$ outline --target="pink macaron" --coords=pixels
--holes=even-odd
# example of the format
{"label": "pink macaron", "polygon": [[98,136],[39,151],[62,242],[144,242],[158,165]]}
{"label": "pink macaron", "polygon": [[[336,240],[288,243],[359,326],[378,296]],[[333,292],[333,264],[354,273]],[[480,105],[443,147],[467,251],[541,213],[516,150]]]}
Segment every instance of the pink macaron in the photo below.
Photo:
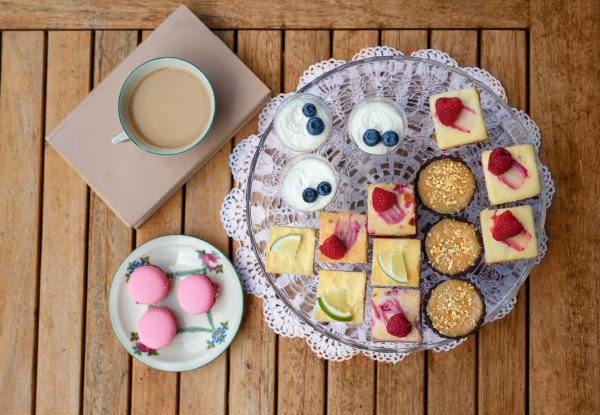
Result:
{"label": "pink macaron", "polygon": [[175,336],[177,331],[177,327],[175,319],[168,309],[160,307],[153,307],[145,312],[138,321],[137,330],[140,342],[151,349],[160,349],[169,345]]}
{"label": "pink macaron", "polygon": [[199,315],[205,313],[214,305],[220,284],[215,282],[207,276],[200,274],[195,274],[188,277],[182,281],[178,288],[177,294],[179,302],[185,312],[195,315]]}
{"label": "pink macaron", "polygon": [[146,304],[144,305],[154,304],[164,298],[168,290],[168,280],[164,272],[159,267],[151,265],[144,265],[135,269],[128,281],[128,289],[134,300],[139,304]]}

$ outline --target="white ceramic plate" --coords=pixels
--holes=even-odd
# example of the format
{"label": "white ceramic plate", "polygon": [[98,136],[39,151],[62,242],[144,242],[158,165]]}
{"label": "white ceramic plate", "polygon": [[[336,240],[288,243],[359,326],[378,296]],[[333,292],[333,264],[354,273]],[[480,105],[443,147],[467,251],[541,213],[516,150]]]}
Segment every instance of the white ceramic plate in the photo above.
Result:
{"label": "white ceramic plate", "polygon": [[[119,267],[113,279],[109,296],[109,311],[111,323],[115,334],[123,346],[134,358],[150,367],[165,371],[178,372],[196,369],[213,361],[229,347],[239,328],[242,318],[244,303],[243,292],[238,274],[229,259],[220,251],[212,245],[198,238],[184,235],[169,235],[156,238],[145,243],[130,253]],[[166,296],[155,305],[169,309],[177,319],[178,332],[171,344],[166,348],[155,350],[146,350],[136,337],[138,319],[151,306],[136,304],[128,291],[127,282],[130,273],[137,267],[148,263],[159,267],[169,276],[169,288]],[[177,297],[177,287],[187,276],[197,273],[204,274],[221,284],[216,303],[207,313],[197,316],[186,313],[180,306]]]}

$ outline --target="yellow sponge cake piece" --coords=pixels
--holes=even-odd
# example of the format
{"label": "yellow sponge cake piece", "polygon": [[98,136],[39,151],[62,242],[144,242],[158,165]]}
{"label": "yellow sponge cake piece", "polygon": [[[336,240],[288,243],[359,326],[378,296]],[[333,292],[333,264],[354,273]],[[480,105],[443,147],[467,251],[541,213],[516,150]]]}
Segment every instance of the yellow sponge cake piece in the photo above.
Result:
{"label": "yellow sponge cake piece", "polygon": [[[295,274],[309,276],[313,275],[314,267],[315,247],[317,238],[315,229],[307,228],[300,228],[276,226],[272,226],[269,230],[269,236],[267,245],[266,260],[266,271],[272,273]],[[301,234],[301,240],[295,258],[293,258],[287,255],[273,252],[270,249],[274,242],[283,236],[292,234]]]}
{"label": "yellow sponge cake piece", "polygon": [[[353,318],[348,324],[354,325],[362,323],[364,318],[365,293],[366,287],[366,279],[367,277],[365,272],[352,272],[325,270],[319,271],[319,278],[317,290],[317,297],[322,297],[334,292],[341,290],[346,290],[346,304],[351,313]],[[322,311],[317,303],[316,305],[314,318],[320,322],[337,322]]]}

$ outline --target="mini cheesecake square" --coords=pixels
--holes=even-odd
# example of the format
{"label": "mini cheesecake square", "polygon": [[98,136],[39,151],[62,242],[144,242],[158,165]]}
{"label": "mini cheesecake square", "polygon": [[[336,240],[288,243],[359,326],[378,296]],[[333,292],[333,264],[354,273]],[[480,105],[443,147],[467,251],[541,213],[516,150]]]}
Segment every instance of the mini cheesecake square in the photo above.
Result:
{"label": "mini cheesecake square", "polygon": [[[315,229],[276,226],[272,226],[269,230],[269,236],[267,244],[266,259],[266,272],[274,273],[293,274],[309,276],[313,276],[314,267],[315,247],[317,238]],[[292,234],[300,234],[301,238],[295,259],[287,255],[273,252],[269,249],[275,241],[284,236]]]}
{"label": "mini cheesecake square", "polygon": [[[437,143],[440,150],[445,150],[451,148],[486,140],[488,136],[480,105],[480,98],[479,93],[476,87],[447,92],[431,96],[429,100],[431,112],[435,129]],[[463,106],[461,112],[452,126],[445,126],[440,122],[436,112],[435,103],[438,99],[443,97],[450,98],[457,97],[461,99]]]}
{"label": "mini cheesecake square", "polygon": [[[485,260],[489,264],[534,258],[538,256],[538,250],[532,209],[530,205],[525,205],[507,209],[489,210],[487,209],[480,212],[480,218],[485,255]],[[525,247],[521,251],[510,246],[510,244],[504,241],[496,241],[492,235],[492,229],[497,216],[505,212],[506,210],[510,210],[511,212],[523,226],[525,231],[531,238]]]}
{"label": "mini cheesecake square", "polygon": [[[368,195],[368,234],[374,236],[414,236],[417,232],[417,210],[414,190],[414,186],[400,183],[379,183],[377,184],[366,184]],[[393,207],[384,212],[379,212],[374,209],[372,197],[373,191],[376,187],[395,193],[397,198],[396,202]]]}
{"label": "mini cheesecake square", "polygon": [[[372,341],[397,342],[417,342],[422,341],[420,316],[421,294],[419,290],[399,289],[373,288],[372,296],[371,321],[371,333]],[[405,337],[399,338],[387,332],[387,325],[391,317],[402,311],[412,326],[412,331]]]}
{"label": "mini cheesecake square", "polygon": [[[421,259],[421,241],[417,239],[397,239],[375,238],[373,242],[373,257],[372,268],[371,285],[376,286],[394,286],[419,287]],[[381,268],[377,259],[378,255],[388,254],[401,253],[403,256],[405,266],[407,273],[407,282],[401,283],[394,280],[385,274]]]}
{"label": "mini cheesecake square", "polygon": [[[352,272],[325,270],[320,270],[318,278],[317,297],[322,297],[340,290],[346,290],[346,304],[352,314],[353,319],[346,324],[354,325],[362,323],[364,318],[364,310],[366,283],[366,272]],[[322,311],[317,303],[316,305],[314,319],[320,322],[337,322]]]}
{"label": "mini cheesecake square", "polygon": [[367,222],[367,216],[351,213],[339,213],[335,212],[321,211],[319,215],[320,232],[319,233],[319,247],[333,234],[339,237],[346,249],[346,255],[337,261],[326,256],[319,250],[318,261],[337,263],[367,264],[368,245]]}
{"label": "mini cheesecake square", "polygon": [[[481,153],[482,163],[489,200],[492,205],[498,205],[526,199],[539,195],[541,189],[534,148],[532,144],[524,144],[505,148],[512,156],[516,163],[519,163],[526,171],[526,177],[520,187],[515,189],[502,177],[503,175],[498,176],[491,173],[488,168],[491,151],[485,151]],[[517,167],[516,164],[513,168]]]}

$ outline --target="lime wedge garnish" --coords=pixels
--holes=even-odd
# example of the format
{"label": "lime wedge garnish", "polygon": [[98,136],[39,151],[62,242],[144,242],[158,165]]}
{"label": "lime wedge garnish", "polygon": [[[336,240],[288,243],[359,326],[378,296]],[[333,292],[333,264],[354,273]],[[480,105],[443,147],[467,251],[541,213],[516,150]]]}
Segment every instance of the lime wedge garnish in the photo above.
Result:
{"label": "lime wedge garnish", "polygon": [[291,257],[295,257],[299,246],[301,241],[301,234],[290,234],[279,238],[270,246],[270,251],[277,253],[283,254]]}
{"label": "lime wedge garnish", "polygon": [[407,274],[402,253],[393,253],[391,254],[386,254],[378,255],[377,258],[378,263],[384,273],[393,280],[400,283],[407,282]]}
{"label": "lime wedge garnish", "polygon": [[340,290],[321,297],[316,298],[322,311],[334,320],[347,322],[352,320],[353,317],[346,304],[346,290]]}

